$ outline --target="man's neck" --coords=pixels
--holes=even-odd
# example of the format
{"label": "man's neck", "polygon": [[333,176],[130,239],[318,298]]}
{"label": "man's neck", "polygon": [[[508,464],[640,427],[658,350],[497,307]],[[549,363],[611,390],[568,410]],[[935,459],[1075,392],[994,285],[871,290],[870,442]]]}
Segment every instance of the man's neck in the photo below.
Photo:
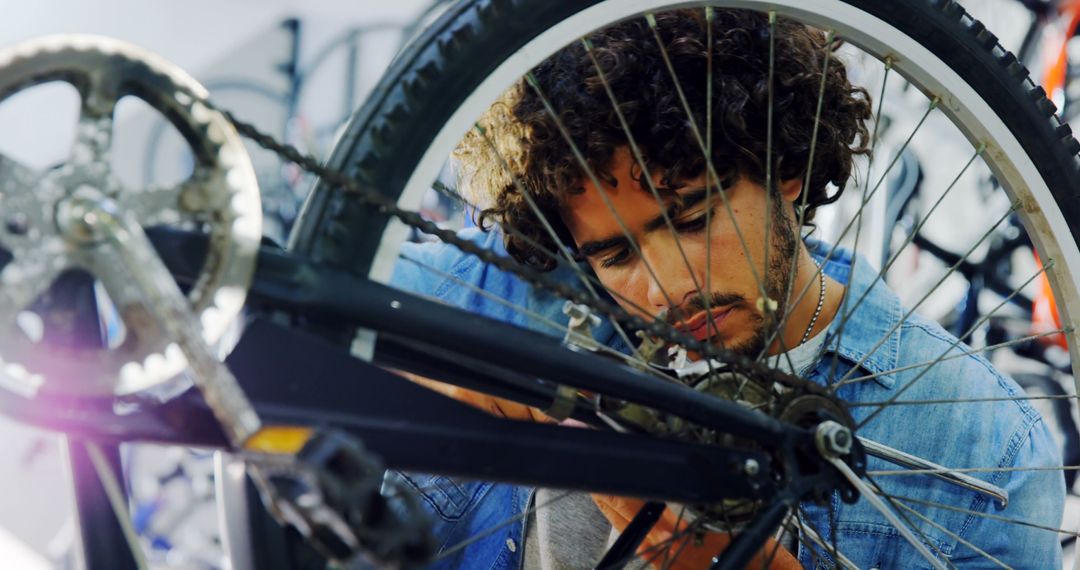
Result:
{"label": "man's neck", "polygon": [[[797,266],[794,282],[790,292],[790,303],[792,308],[783,324],[783,332],[769,348],[768,354],[773,355],[789,350],[800,344],[804,337],[808,338],[826,330],[839,311],[844,289],[843,285],[818,272],[818,268],[805,246],[800,243],[798,247]],[[822,277],[825,282],[825,297],[818,312],[819,302],[822,298],[820,284]],[[813,329],[807,331],[813,321]]]}

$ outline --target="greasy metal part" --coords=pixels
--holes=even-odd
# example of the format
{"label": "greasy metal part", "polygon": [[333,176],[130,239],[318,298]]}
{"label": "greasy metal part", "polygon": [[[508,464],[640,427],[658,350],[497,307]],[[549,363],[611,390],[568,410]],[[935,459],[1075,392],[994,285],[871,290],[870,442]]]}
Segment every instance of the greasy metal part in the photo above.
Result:
{"label": "greasy metal part", "polygon": [[844,456],[850,453],[853,441],[853,437],[850,429],[834,421],[831,420],[820,423],[815,431],[815,442],[820,453],[829,457],[839,457]]}
{"label": "greasy metal part", "polygon": [[649,335],[644,331],[637,331],[635,335],[641,340],[635,352],[638,360],[645,363],[660,364],[666,364],[660,361],[661,348],[665,347],[665,342]]}
{"label": "greasy metal part", "polygon": [[569,418],[574,411],[577,405],[578,391],[569,386],[563,385],[559,385],[556,390],[556,394],[550,406],[542,411],[544,414],[556,420],[561,421]]}
{"label": "greasy metal part", "polygon": [[[240,137],[226,119],[202,102],[206,90],[179,69],[147,51],[113,39],[83,35],[44,37],[0,50],[0,101],[29,87],[52,81],[70,82],[80,94],[81,108],[75,143],[68,161],[48,171],[36,171],[0,155],[0,248],[10,253],[13,259],[0,271],[0,385],[27,398],[44,391],[60,395],[108,396],[133,394],[171,382],[181,387],[185,362],[172,339],[155,322],[154,307],[141,303],[127,275],[118,269],[119,257],[112,244],[87,233],[69,209],[82,200],[112,200],[144,227],[167,224],[199,228],[210,235],[208,251],[187,297],[203,342],[215,347],[214,355],[228,353],[223,341],[242,309],[261,235],[261,209],[254,173]],[[126,329],[120,346],[74,352],[56,351],[32,338],[15,323],[64,271],[86,270],[101,282]],[[110,162],[114,107],[121,97],[134,94],[162,113],[191,144],[196,164],[191,178],[172,187],[128,189],[111,173]]]}
{"label": "greasy metal part", "polygon": [[913,469],[920,469],[935,470],[931,475],[951,483],[988,496],[999,502],[1003,508],[1008,505],[1009,495],[1007,490],[984,481],[965,473],[951,472],[948,468],[860,436],[858,438],[868,454],[901,466]]}
{"label": "greasy metal part", "polygon": [[702,359],[687,364],[681,368],[673,369],[674,374],[684,383],[693,384],[693,381],[701,378],[709,374],[726,369],[726,366],[721,361],[710,359]]}
{"label": "greasy metal part", "polygon": [[600,324],[600,318],[592,313],[591,309],[586,305],[567,300],[564,304],[562,312],[569,317],[566,334],[563,341],[567,345],[580,347],[587,350],[597,350],[599,346],[593,335],[592,329]]}
{"label": "greasy metal part", "polygon": [[870,486],[863,482],[857,474],[842,460],[837,457],[824,457],[856,488],[863,498],[869,502],[919,553],[929,563],[937,570],[946,570],[947,566],[925,546],[921,540],[914,534],[907,524],[898,517],[885,503]]}
{"label": "greasy metal part", "polygon": [[201,334],[200,325],[193,314],[187,300],[159,257],[140,226],[131,215],[120,211],[118,205],[110,199],[75,198],[65,209],[69,217],[60,219],[60,225],[86,239],[111,245],[106,251],[117,261],[109,275],[125,275],[128,286],[117,303],[122,306],[133,304],[144,307],[171,342],[166,352],[184,367],[190,367],[192,380],[234,446],[239,446],[259,430],[261,424],[252,405],[229,369],[216,356]]}

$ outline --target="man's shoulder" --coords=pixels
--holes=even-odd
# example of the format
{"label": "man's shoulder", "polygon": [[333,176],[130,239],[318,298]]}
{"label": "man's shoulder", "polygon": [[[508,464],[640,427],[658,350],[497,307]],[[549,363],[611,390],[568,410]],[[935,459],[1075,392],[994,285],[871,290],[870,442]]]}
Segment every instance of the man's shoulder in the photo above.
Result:
{"label": "man's shoulder", "polygon": [[[445,289],[447,284],[462,280],[468,283],[476,280],[478,270],[482,269],[484,263],[475,256],[462,251],[455,246],[439,241],[417,243],[411,242],[402,245],[391,280],[391,285],[420,294],[438,297],[438,292]],[[457,233],[459,237],[485,249],[498,251],[502,243],[493,232],[484,232],[476,228],[467,228]]]}
{"label": "man's shoulder", "polygon": [[[429,297],[476,314],[557,336],[563,334],[566,320],[562,312],[564,300],[553,293],[536,289],[513,273],[498,268],[454,246],[440,242],[407,243],[402,246],[390,284],[410,292]],[[507,256],[503,241],[503,235],[499,230],[486,231],[476,228],[468,228],[457,232],[459,237],[500,256]],[[573,285],[573,273],[565,267],[548,274],[552,279]]]}
{"label": "man's shoulder", "polygon": [[1002,398],[1001,406],[993,406],[996,413],[1004,414],[1026,424],[1038,418],[1038,414],[1028,400],[1022,398],[1024,392],[1015,381],[997,369],[980,350],[975,349],[944,329],[936,322],[916,314],[905,319],[901,329],[901,349],[898,361],[898,387],[911,386],[902,397],[906,399],[954,399],[961,402],[956,405],[971,405],[971,400]]}

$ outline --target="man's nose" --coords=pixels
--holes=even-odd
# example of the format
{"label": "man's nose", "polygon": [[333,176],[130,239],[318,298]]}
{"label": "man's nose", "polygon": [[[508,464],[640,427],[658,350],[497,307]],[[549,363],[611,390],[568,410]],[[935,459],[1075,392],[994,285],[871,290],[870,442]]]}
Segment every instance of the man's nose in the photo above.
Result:
{"label": "man's nose", "polygon": [[647,297],[650,308],[656,311],[663,308],[673,308],[681,306],[690,295],[698,293],[690,268],[673,243],[658,243],[642,246],[643,258],[652,270],[651,275],[647,275],[649,282]]}

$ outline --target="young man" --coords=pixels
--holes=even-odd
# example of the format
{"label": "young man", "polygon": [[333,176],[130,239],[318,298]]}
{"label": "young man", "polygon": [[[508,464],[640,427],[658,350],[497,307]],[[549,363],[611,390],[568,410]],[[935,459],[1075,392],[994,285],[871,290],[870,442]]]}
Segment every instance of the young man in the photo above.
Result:
{"label": "young man", "polygon": [[[830,247],[799,238],[799,221],[810,222],[817,207],[835,201],[851,177],[853,156],[868,153],[869,97],[852,84],[821,32],[782,19],[776,26],[771,136],[768,130],[770,26],[764,14],[720,9],[712,20],[713,46],[706,46],[706,20],[701,9],[656,15],[663,51],[645,19],[623,22],[592,34],[589,46],[574,43],[545,61],[490,110],[459,151],[463,183],[485,208],[482,218],[493,230],[466,232],[470,238],[570,280],[577,278],[550,255],[564,245],[575,252],[617,304],[646,318],[662,318],[695,337],[753,357],[767,353],[775,364],[824,385],[850,374],[872,378],[842,386],[837,395],[848,402],[882,402],[908,385],[904,400],[989,398],[998,400],[960,406],[895,406],[884,409],[859,430],[858,435],[945,466],[1022,468],[984,474],[982,478],[1010,492],[1007,509],[976,492],[928,476],[882,477],[878,482],[887,494],[915,499],[905,504],[933,522],[909,515],[932,548],[959,566],[989,563],[973,546],[1011,566],[1061,567],[1056,533],[980,515],[987,514],[1054,528],[1059,527],[1065,491],[1061,471],[1025,469],[1061,465],[1057,450],[1040,417],[1026,402],[1007,400],[1022,390],[976,355],[945,360],[925,374],[909,365],[931,361],[949,349],[955,340],[934,323],[907,313],[866,264],[843,251],[826,260]],[[580,494],[523,517],[529,504],[544,505],[553,492],[400,474],[422,491],[436,516],[444,546],[482,535],[442,567],[581,568],[595,564],[614,532],[630,521],[638,502]],[[536,327],[528,318],[456,284],[460,279],[532,311],[563,322],[560,301],[447,246],[408,246],[406,256],[455,276],[443,279],[415,264],[399,264],[395,283],[496,318]],[[805,506],[800,518],[859,567],[925,567],[918,554],[866,499],[852,506],[836,500],[827,507]],[[509,418],[545,420],[539,412],[457,388],[440,389]],[[727,538],[711,534],[701,543],[681,544],[675,567],[702,568]],[[810,566],[831,556],[802,542],[777,564]],[[656,546],[679,526],[670,509],[645,546]],[[839,333],[844,290],[852,302],[866,296]],[[604,326],[596,338],[627,351],[623,336]],[[830,57],[819,121],[815,121],[822,69]],[[856,422],[868,418],[875,407],[852,407]],[[672,81],[665,55],[678,75],[686,103]],[[483,536],[484,530],[517,516],[520,521]],[[872,459],[869,469],[892,469],[892,465]]]}

